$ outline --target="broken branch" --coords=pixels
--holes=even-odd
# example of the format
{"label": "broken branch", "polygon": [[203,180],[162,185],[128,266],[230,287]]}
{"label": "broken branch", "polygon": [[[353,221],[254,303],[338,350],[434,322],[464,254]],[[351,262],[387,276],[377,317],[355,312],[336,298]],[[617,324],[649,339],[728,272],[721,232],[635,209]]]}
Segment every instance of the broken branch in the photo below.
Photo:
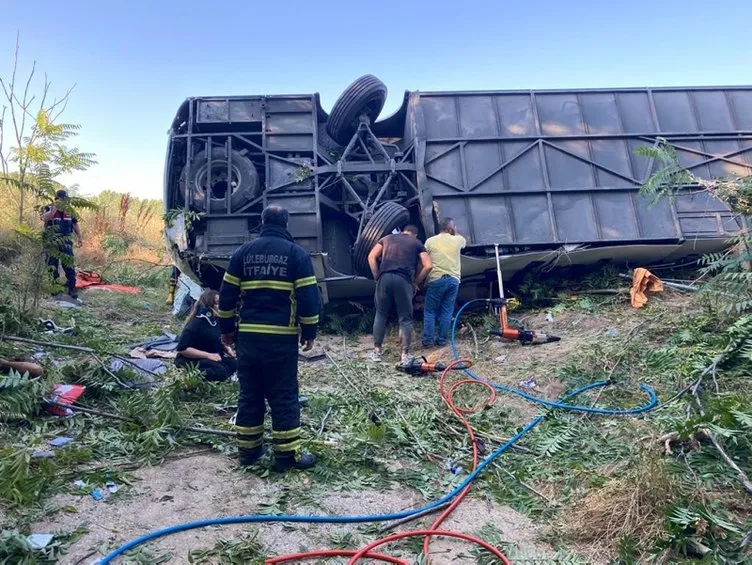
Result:
{"label": "broken branch", "polygon": [[[132,360],[115,353],[104,351],[98,352],[92,348],[44,341],[7,335],[0,335],[0,340],[4,340],[30,344],[60,349],[64,349],[91,354],[92,356],[105,355],[116,358],[150,374],[154,376],[158,376],[158,374],[148,369],[139,366]],[[104,366],[101,360],[97,358],[97,361]],[[106,371],[111,375],[110,371]]]}
{"label": "broken branch", "polygon": [[703,430],[707,433],[710,440],[725,463],[737,473],[737,478],[747,492],[752,496],[752,482],[746,474],[728,455],[714,434],[708,430]]}
{"label": "broken branch", "polygon": [[[140,424],[136,420],[120,415],[95,409],[85,407],[75,404],[67,404],[51,400],[52,399],[46,399],[47,404],[78,411],[84,413],[131,423]],[[181,430],[185,431],[230,437],[236,437],[235,432],[230,431],[188,426],[180,427]]]}

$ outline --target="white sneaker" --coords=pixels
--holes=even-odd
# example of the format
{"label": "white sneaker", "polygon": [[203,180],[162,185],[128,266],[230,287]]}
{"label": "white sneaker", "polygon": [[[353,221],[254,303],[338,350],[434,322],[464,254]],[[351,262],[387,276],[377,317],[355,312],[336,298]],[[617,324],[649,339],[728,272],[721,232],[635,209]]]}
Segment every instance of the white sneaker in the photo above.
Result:
{"label": "white sneaker", "polygon": [[375,350],[371,352],[369,359],[373,362],[378,363],[382,362],[382,353]]}
{"label": "white sneaker", "polygon": [[402,353],[404,354],[401,354],[401,364],[408,364],[413,358],[414,357],[406,353]]}

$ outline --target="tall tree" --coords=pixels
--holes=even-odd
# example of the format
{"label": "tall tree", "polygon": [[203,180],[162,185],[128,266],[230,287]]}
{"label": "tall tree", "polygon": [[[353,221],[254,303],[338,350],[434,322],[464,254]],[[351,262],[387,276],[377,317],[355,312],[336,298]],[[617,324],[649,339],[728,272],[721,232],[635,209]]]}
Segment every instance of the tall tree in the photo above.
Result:
{"label": "tall tree", "polygon": [[51,93],[52,83],[45,73],[42,82],[37,80],[36,60],[24,80],[19,70],[20,57],[19,38],[17,34],[11,74],[0,78],[0,174],[10,188],[17,206],[19,224],[23,224],[29,204],[26,198],[31,194],[47,200],[58,186],[54,179],[62,174],[78,170],[84,170],[96,163],[94,154],[83,152],[76,148],[67,146],[66,142],[79,133],[80,125],[61,122],[61,117],[67,106],[73,87],[68,88],[61,97],[54,97]]}

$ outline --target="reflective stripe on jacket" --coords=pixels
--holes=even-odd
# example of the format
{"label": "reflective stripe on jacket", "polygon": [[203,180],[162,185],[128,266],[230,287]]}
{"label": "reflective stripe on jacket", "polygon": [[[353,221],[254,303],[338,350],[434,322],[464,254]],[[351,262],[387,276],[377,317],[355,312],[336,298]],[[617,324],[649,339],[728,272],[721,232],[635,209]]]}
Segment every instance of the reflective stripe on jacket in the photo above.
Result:
{"label": "reflective stripe on jacket", "polygon": [[304,249],[295,243],[291,235],[283,228],[272,225],[265,225],[258,238],[243,245],[232,255],[220,289],[219,318],[222,333],[230,333],[236,330],[250,333],[283,336],[297,336],[300,332],[302,339],[314,339],[319,318],[320,303],[317,283],[310,257]]}

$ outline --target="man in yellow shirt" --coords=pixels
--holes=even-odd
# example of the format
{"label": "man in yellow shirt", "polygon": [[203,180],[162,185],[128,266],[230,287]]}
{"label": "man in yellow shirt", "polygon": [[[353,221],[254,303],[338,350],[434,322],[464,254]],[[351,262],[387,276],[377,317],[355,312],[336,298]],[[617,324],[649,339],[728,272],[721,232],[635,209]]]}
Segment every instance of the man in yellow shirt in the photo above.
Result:
{"label": "man in yellow shirt", "polygon": [[[442,232],[426,240],[425,247],[431,259],[433,267],[429,275],[424,303],[424,321],[422,341],[424,347],[441,346],[445,344],[448,336],[450,324],[459,288],[461,276],[461,251],[466,245],[466,239],[460,235],[452,218],[445,218],[442,223]],[[437,320],[438,318],[438,333],[435,334]]]}

